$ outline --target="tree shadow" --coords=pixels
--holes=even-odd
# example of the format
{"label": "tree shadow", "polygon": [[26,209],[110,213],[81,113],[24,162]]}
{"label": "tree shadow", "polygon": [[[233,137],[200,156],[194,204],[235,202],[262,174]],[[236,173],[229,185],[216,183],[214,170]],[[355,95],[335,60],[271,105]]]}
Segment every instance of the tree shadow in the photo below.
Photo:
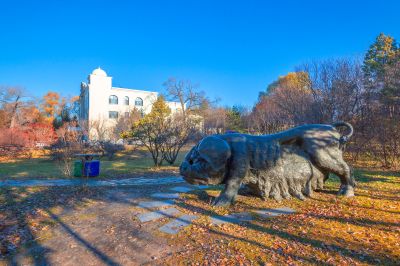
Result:
{"label": "tree shadow", "polygon": [[382,200],[393,201],[400,201],[400,197],[396,196],[380,195],[374,195],[368,194],[357,192],[355,194],[356,196],[360,196],[372,199]]}
{"label": "tree shadow", "polygon": [[55,221],[70,235],[78,242],[84,246],[93,254],[98,258],[105,264],[107,265],[114,266],[120,265],[113,260],[105,254],[88,242],[76,232],[73,230],[66,224],[55,214],[50,211],[51,210],[46,210],[46,211],[54,221]]}
{"label": "tree shadow", "polygon": [[[378,182],[392,183],[396,184],[400,183],[400,172],[392,171],[388,171],[368,170],[356,170],[355,173],[357,176],[357,182],[363,183]],[[399,178],[399,180],[393,180],[393,178]]]}
{"label": "tree shadow", "polygon": [[[361,262],[374,263],[383,259],[384,258],[387,262],[391,264],[395,264],[397,260],[394,258],[385,257],[383,254],[382,257],[378,257],[371,254],[362,254],[362,257],[359,256],[360,254],[357,247],[350,249],[345,248],[335,244],[329,245],[329,249],[328,249],[323,241],[306,237],[303,237],[280,230],[264,227],[253,223],[247,222],[249,223],[243,223],[243,225],[250,229],[263,233],[283,238],[289,241],[295,241],[302,244],[309,245],[315,248],[322,249],[327,249],[327,250],[332,249],[340,254],[353,259]],[[255,245],[265,249],[271,250],[271,248],[266,246],[263,244],[256,241],[249,240],[245,238],[235,236],[212,229],[198,223],[194,223],[196,226],[205,228],[211,232],[216,234],[221,235]],[[194,211],[203,215],[212,216],[221,216],[213,210],[208,210],[201,207],[189,205],[184,202],[186,201],[179,200],[177,204],[180,207],[192,212]],[[321,262],[313,258],[301,257],[301,259],[314,263]],[[271,220],[267,219],[265,220],[259,220],[260,222],[267,223]],[[346,222],[346,220],[339,220],[339,222]]]}
{"label": "tree shadow", "polygon": [[[69,207],[73,209],[80,203],[90,199],[98,198],[96,194],[88,193],[87,188],[81,187],[75,187],[74,190],[78,189],[78,191],[64,195],[66,187],[48,187],[38,192],[34,192],[21,200],[17,201],[20,193],[28,193],[25,187],[13,188],[19,192],[16,194],[12,187],[5,187],[1,189],[5,195],[6,204],[0,207],[2,211],[7,211],[11,219],[17,216],[18,224],[28,242],[22,243],[22,236],[16,251],[6,255],[5,258],[10,265],[18,265],[18,251],[25,246],[29,246],[27,255],[33,260],[34,265],[50,265],[47,256],[51,251],[40,244],[37,240],[29,225],[29,221],[30,215],[40,209],[47,213],[52,220],[61,226],[65,232],[72,236],[75,240],[84,246],[106,265],[120,265],[114,261],[87,241],[63,222],[50,209],[54,207],[61,207],[64,209]],[[60,196],[65,196],[61,201]],[[4,245],[10,244],[5,241]],[[84,191],[79,191],[80,188]]]}
{"label": "tree shadow", "polygon": [[[6,204],[14,206],[15,207],[9,209],[10,214],[17,219],[17,224],[22,227],[26,238],[28,239],[28,243],[23,246],[29,246],[32,248],[27,248],[29,255],[33,261],[34,265],[50,265],[46,258],[46,253],[51,252],[39,244],[39,243],[35,238],[35,236],[28,224],[29,222],[26,215],[21,215],[20,203],[16,202],[15,199],[19,197],[11,189],[7,188],[2,188],[4,195],[5,193],[5,198]],[[11,265],[16,265],[15,257],[9,257],[7,262]],[[2,244],[2,246],[15,246],[9,242],[6,238]],[[20,189],[20,193],[26,193],[26,188]],[[22,238],[17,244],[17,245],[21,244]],[[4,204],[1,208],[3,212]]]}
{"label": "tree shadow", "polygon": [[[70,193],[64,196],[61,194],[65,187],[49,187],[41,191],[34,192],[27,197],[21,200],[15,200],[19,198],[16,192],[8,188],[2,188],[7,190],[5,194],[8,206],[12,205],[13,215],[22,212],[20,223],[28,226],[28,213],[38,208],[44,210],[50,217],[54,221],[67,233],[105,264],[110,265],[118,265],[114,260],[86,240],[59,218],[51,209],[53,207],[61,207],[65,209],[69,206],[73,209],[81,202],[93,199],[99,199],[106,203],[119,203],[131,206],[137,206],[136,204],[124,197],[101,197],[100,199],[96,193]],[[324,242],[320,240],[296,235],[281,230],[270,228],[254,223],[247,223],[243,225],[256,231],[285,239],[289,241],[294,241],[320,249],[327,249]],[[381,258],[379,254],[374,255],[368,254],[364,254],[360,257],[356,247],[349,249],[336,245],[330,245],[330,248],[344,256],[363,262],[374,263]],[[196,226],[201,227],[217,235],[251,244],[272,252],[279,253],[281,250],[269,247],[260,242],[240,237],[205,226],[197,222],[193,222]],[[35,250],[42,250],[39,257],[37,252],[32,252],[30,256],[36,265],[45,265],[49,263],[47,255],[50,251],[45,249],[35,238],[34,234],[28,227],[28,232],[33,240],[32,245],[39,248]],[[215,210],[191,205],[184,200],[178,199],[175,203],[183,209],[192,212],[196,212],[202,215],[213,216],[219,216]],[[289,252],[285,252],[287,256],[291,256],[295,259],[304,261],[315,264],[322,262],[318,259],[304,256]],[[358,221],[366,226],[371,225],[377,225],[372,221]],[[397,260],[391,257],[384,259],[389,263],[395,264]],[[10,264],[17,263],[14,259],[15,257],[12,256],[7,259]],[[18,188],[17,192],[22,194],[26,192],[26,188]],[[255,220],[259,223],[268,223],[268,220]],[[126,185],[123,190],[130,190],[133,188]],[[341,219],[337,222],[345,223],[350,221]],[[56,194],[56,196],[48,198],[48,194]],[[199,198],[199,200],[205,201],[207,198]],[[73,201],[69,204],[64,203],[69,200]],[[170,218],[180,219],[178,217],[170,216]],[[321,219],[326,219],[326,217],[315,217]],[[394,226],[397,224],[388,224],[388,226]],[[37,199],[44,199],[43,203]],[[58,197],[64,197],[61,201]],[[122,189],[115,188],[120,191]],[[151,211],[150,208],[145,209]]]}
{"label": "tree shadow", "polygon": [[379,230],[387,231],[389,232],[393,232],[393,227],[397,227],[400,226],[400,223],[385,222],[381,221],[376,221],[369,219],[362,219],[348,218],[332,216],[328,216],[324,215],[307,213],[307,216],[312,217],[319,219],[335,221],[344,224],[349,223],[347,224],[352,224],[357,226],[361,226],[369,228],[372,226],[380,226]]}
{"label": "tree shadow", "polygon": [[[382,221],[379,221],[368,219],[347,218],[331,216],[322,215],[318,215],[310,213],[303,213],[308,216],[320,219],[323,219],[335,221],[342,223],[346,223],[353,224],[359,226],[369,227],[374,225],[376,226],[380,226],[380,230],[391,232],[394,229],[391,227],[399,227],[400,223],[394,223]],[[360,206],[356,206],[357,208],[361,208],[390,213],[395,214],[399,214],[400,216],[400,211],[395,211],[385,210],[369,207]],[[239,205],[243,205],[245,209],[254,210],[262,210],[266,208],[252,206],[242,201]],[[215,197],[202,193],[202,195],[196,194],[198,197],[198,199],[206,203],[213,200],[207,199],[207,196],[213,198]],[[319,199],[314,197],[315,198],[310,198],[305,200],[313,200],[326,203],[331,203],[330,201],[326,200]],[[346,206],[355,207],[347,203],[343,201],[340,203]],[[330,193],[334,191],[327,191],[325,190],[321,193],[332,194],[337,194],[335,193]]]}
{"label": "tree shadow", "polygon": [[[239,237],[223,232],[208,227],[200,223],[196,222],[192,222],[192,224],[197,226],[197,227],[205,229],[211,233],[234,240],[242,241],[259,247],[270,252],[279,253],[283,251],[278,248],[272,248],[253,240],[247,239],[244,237]],[[177,199],[177,206],[187,210],[187,211],[200,213],[201,215],[214,216],[219,216],[215,211],[211,210],[206,210],[206,209],[186,204],[184,201]],[[285,252],[285,255],[297,260],[301,261],[305,261],[309,263],[321,263],[321,261],[317,259],[298,255],[290,252]],[[188,221],[179,217],[172,215],[164,213],[163,212],[163,216],[167,218],[174,219],[178,221],[184,222],[188,222]],[[118,202],[125,204],[132,205],[133,203],[129,201],[123,199],[119,199]],[[140,206],[141,209],[151,212],[155,209]],[[227,219],[228,222],[236,223],[233,220]],[[329,263],[325,263],[325,265],[334,265]],[[246,223],[239,223],[242,225],[246,225]]]}
{"label": "tree shadow", "polygon": [[[371,207],[367,207],[358,205],[356,206],[358,208],[373,210],[383,212],[391,213],[396,214],[400,214],[400,211],[394,211],[379,209]],[[330,201],[316,198],[313,198],[313,200],[319,201],[321,202],[330,203]],[[355,206],[352,205],[346,202],[341,202],[341,204],[342,204],[349,207],[355,207]],[[356,194],[357,196],[361,194]],[[381,199],[380,197],[379,199]]]}

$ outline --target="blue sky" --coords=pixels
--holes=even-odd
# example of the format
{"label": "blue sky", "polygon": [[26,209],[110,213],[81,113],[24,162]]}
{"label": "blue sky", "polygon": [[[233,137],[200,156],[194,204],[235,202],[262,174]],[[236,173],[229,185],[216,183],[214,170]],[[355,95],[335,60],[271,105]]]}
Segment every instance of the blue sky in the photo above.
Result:
{"label": "blue sky", "polygon": [[79,94],[79,85],[93,69],[99,66],[112,76],[114,85],[130,88],[161,91],[163,82],[170,77],[188,79],[197,84],[211,97],[220,97],[222,104],[231,105],[238,104],[250,106],[256,101],[258,93],[279,76],[293,70],[295,66],[309,60],[351,56],[361,56],[381,31],[400,40],[400,1],[253,1],[249,0],[243,1],[172,1],[73,1],[36,1],[0,0],[0,85],[25,87],[32,95],[40,96],[50,90],[57,91],[66,96]]}

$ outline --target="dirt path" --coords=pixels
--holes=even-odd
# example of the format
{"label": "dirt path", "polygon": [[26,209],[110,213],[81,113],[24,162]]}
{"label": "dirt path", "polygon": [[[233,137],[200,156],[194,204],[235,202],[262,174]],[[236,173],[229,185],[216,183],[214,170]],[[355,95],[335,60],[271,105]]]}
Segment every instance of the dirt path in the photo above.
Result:
{"label": "dirt path", "polygon": [[92,201],[79,208],[71,209],[49,210],[48,214],[56,225],[38,236],[40,244],[30,247],[12,259],[13,263],[20,265],[42,264],[53,265],[136,265],[157,264],[175,251],[173,247],[168,245],[166,239],[155,233],[164,219],[141,224],[135,216],[144,211],[135,205],[144,200],[149,200],[148,195],[156,192],[167,191],[172,185],[155,186],[120,188],[110,188],[104,195],[101,200]]}

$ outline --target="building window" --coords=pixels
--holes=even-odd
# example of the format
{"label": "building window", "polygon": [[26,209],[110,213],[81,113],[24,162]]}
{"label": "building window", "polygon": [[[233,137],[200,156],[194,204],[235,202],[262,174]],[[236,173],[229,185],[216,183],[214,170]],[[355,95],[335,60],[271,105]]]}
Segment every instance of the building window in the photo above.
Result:
{"label": "building window", "polygon": [[124,100],[125,105],[129,105],[129,98],[130,97],[126,96],[125,95]]}
{"label": "building window", "polygon": [[109,96],[109,104],[118,104],[118,97],[114,95],[110,95],[112,96]]}
{"label": "building window", "polygon": [[129,118],[130,114],[129,112],[125,112],[125,118]]}
{"label": "building window", "polygon": [[135,106],[143,106],[143,100],[139,97],[137,98],[136,98],[135,102]]}
{"label": "building window", "polygon": [[116,111],[109,111],[109,118],[112,119],[118,119],[118,112]]}

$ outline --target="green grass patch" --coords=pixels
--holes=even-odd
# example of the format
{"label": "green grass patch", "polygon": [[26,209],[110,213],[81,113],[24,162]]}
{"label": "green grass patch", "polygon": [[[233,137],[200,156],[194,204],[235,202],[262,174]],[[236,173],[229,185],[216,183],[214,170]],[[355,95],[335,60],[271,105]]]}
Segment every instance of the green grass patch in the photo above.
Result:
{"label": "green grass patch", "polygon": [[[183,150],[179,155],[174,165],[170,165],[166,163],[162,166],[158,168],[154,167],[154,164],[150,154],[142,151],[134,152],[128,152],[124,151],[116,154],[113,160],[109,160],[106,156],[100,159],[100,178],[111,178],[126,177],[144,174],[151,172],[155,173],[165,171],[177,171],[179,165],[184,157],[186,150]],[[4,162],[0,162],[0,180],[46,179],[74,178],[63,174],[62,169],[63,165],[57,162],[52,160],[49,157],[45,156],[41,158],[23,159],[17,159]],[[71,161],[71,170],[74,164]]]}

